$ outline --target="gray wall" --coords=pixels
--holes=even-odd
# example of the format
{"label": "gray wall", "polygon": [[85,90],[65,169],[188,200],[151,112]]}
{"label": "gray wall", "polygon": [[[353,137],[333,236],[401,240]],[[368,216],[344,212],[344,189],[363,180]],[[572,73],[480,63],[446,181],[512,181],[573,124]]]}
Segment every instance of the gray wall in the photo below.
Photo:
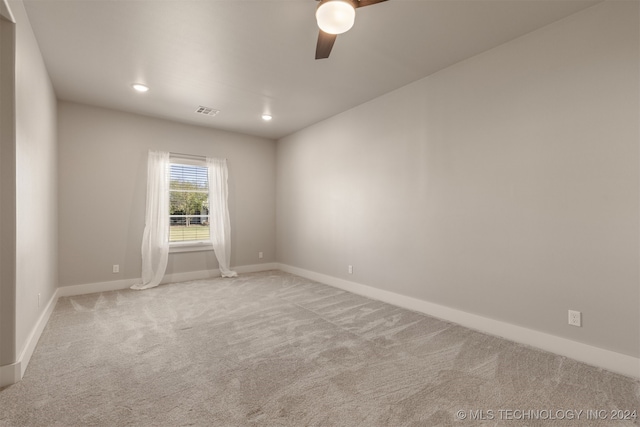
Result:
{"label": "gray wall", "polygon": [[[52,297],[57,286],[57,160],[56,97],[22,2],[10,1],[10,6],[16,21],[16,205],[16,351],[19,356],[27,342],[27,338],[35,326],[47,303]],[[38,294],[42,304],[38,307]]]}
{"label": "gray wall", "polygon": [[13,18],[4,0],[0,0],[0,201],[0,354],[0,367],[14,363],[16,359],[15,340],[15,283],[16,216],[15,207],[16,160],[15,155],[15,24],[12,22]]}
{"label": "gray wall", "polygon": [[[277,234],[278,262],[345,279],[578,341],[636,357],[640,356],[639,271],[639,129],[638,2],[604,2],[278,141],[277,202]],[[583,311],[583,328],[567,326],[567,309]],[[348,264],[355,266],[353,276],[346,273]]]}
{"label": "gray wall", "polygon": [[[231,223],[231,266],[275,262],[275,141],[199,127],[62,101],[59,105],[59,286],[95,283],[123,279],[139,278],[141,274],[141,257],[140,252],[145,213],[147,153],[151,149],[223,158],[227,158],[229,171],[229,199]],[[170,254],[166,274],[213,269],[219,267],[212,251]],[[112,264],[120,264],[120,273],[112,274]],[[258,251],[264,251],[264,259],[258,259]]]}

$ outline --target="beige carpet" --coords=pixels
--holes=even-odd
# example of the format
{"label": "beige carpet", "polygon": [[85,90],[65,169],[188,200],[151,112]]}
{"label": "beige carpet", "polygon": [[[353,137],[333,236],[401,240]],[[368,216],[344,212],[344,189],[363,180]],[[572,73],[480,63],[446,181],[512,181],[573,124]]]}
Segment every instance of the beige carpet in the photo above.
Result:
{"label": "beige carpet", "polygon": [[640,411],[640,384],[634,380],[557,356],[274,270],[230,279],[211,279],[164,286],[145,291],[120,291],[60,299],[42,336],[22,382],[0,391],[0,426],[398,426],[615,426],[640,425],[639,421],[611,421],[612,414],[625,415],[624,411]]}

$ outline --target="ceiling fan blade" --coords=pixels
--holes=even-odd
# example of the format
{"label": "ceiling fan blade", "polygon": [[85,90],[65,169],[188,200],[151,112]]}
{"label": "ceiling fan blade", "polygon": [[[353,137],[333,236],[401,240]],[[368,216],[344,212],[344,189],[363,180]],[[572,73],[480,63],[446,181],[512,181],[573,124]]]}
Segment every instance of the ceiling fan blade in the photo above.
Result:
{"label": "ceiling fan blade", "polygon": [[331,51],[337,36],[338,35],[332,34],[328,34],[319,29],[319,33],[317,43],[315,59],[324,59],[329,57]]}
{"label": "ceiling fan blade", "polygon": [[368,6],[383,2],[388,0],[357,0],[354,2],[356,5],[356,7],[361,7]]}

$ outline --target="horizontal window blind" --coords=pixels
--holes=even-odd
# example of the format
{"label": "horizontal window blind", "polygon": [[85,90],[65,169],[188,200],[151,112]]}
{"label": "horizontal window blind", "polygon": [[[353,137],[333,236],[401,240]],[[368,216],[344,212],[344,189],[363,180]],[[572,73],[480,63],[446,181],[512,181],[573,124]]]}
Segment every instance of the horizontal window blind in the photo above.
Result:
{"label": "horizontal window blind", "polygon": [[169,207],[170,225],[169,241],[174,242],[201,241],[210,239],[209,224],[209,205],[208,194],[209,188],[207,167],[188,164],[170,163]]}
{"label": "horizontal window blind", "polygon": [[170,190],[193,191],[203,191],[208,192],[208,172],[207,167],[201,166],[196,166],[184,164],[178,164],[172,163],[170,166]]}

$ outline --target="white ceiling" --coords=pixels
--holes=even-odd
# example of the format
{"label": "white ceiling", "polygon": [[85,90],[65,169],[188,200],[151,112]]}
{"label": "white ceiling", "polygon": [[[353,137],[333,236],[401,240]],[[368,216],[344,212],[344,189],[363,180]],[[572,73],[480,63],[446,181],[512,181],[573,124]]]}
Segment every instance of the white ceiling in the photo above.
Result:
{"label": "white ceiling", "polygon": [[[276,139],[367,101],[590,6],[601,0],[392,0],[357,10],[356,22],[352,30],[339,36],[328,59],[314,60],[317,31],[314,15],[317,3],[311,0],[23,0],[58,98],[72,101]],[[194,110],[201,105],[221,110],[216,117],[197,115]],[[135,93],[129,85],[140,81],[152,87],[146,94]],[[275,116],[271,122],[261,121],[263,111]]]}

